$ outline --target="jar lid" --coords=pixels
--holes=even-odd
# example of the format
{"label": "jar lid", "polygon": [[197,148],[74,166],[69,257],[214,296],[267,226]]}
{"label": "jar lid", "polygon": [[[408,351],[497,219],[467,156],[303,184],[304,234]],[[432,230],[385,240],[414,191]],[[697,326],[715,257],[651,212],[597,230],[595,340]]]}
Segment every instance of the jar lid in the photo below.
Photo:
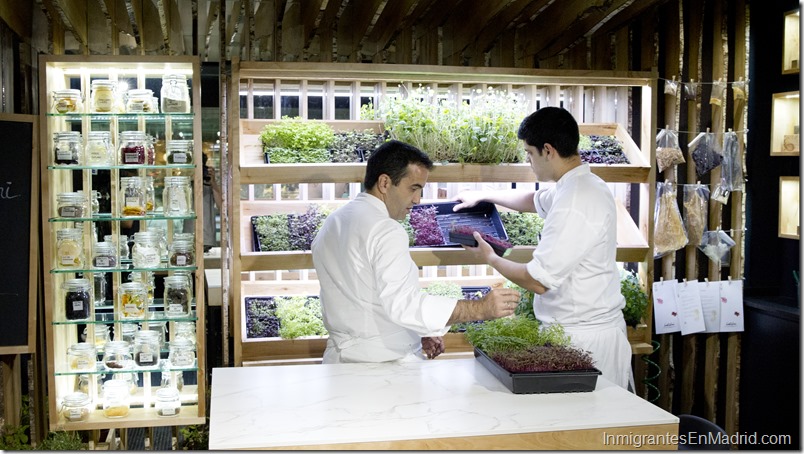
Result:
{"label": "jar lid", "polygon": [[142,330],[138,331],[135,335],[135,339],[139,340],[140,339],[149,339],[158,340],[159,332],[154,330],[146,329],[147,330]]}
{"label": "jar lid", "polygon": [[80,96],[81,92],[80,90],[76,89],[64,89],[60,90],[54,90],[54,94],[58,96]]}
{"label": "jar lid", "polygon": [[76,199],[85,200],[85,197],[83,192],[63,192],[57,194],[57,198],[60,199],[69,200]]}
{"label": "jar lid", "polygon": [[152,97],[153,95],[153,90],[149,89],[131,89],[127,92],[130,96],[139,97],[143,96]]}
{"label": "jar lid", "polygon": [[121,182],[121,186],[140,185],[142,185],[144,181],[144,177],[134,176],[130,177],[122,177],[120,178]]}
{"label": "jar lid", "polygon": [[117,86],[117,82],[115,81],[110,80],[106,79],[96,79],[91,82],[91,86],[94,88],[100,86],[115,88]]}
{"label": "jar lid", "polygon": [[57,240],[71,239],[76,240],[81,239],[83,235],[82,229],[68,228],[64,229],[60,229],[56,231]]}
{"label": "jar lid", "polygon": [[111,132],[109,131],[92,131],[88,133],[88,138],[91,140],[107,140],[105,139],[111,140]]}
{"label": "jar lid", "polygon": [[128,390],[130,386],[130,382],[126,380],[122,379],[112,379],[104,382],[102,386],[104,390],[109,389],[123,389]]}
{"label": "jar lid", "polygon": [[79,342],[81,343],[75,343],[70,346],[70,350],[72,350],[82,352],[89,352],[91,351],[94,355],[95,349],[95,345],[93,344],[88,343],[84,342]]}
{"label": "jar lid", "polygon": [[179,276],[173,275],[175,276],[167,276],[164,278],[164,282],[166,285],[170,283],[171,284],[179,284],[183,285],[187,284],[187,280],[185,276]]}
{"label": "jar lid", "polygon": [[144,140],[147,134],[143,131],[122,131],[124,132],[120,132],[121,139],[124,140],[139,139]]}
{"label": "jar lid", "polygon": [[174,339],[170,341],[170,348],[172,349],[176,348],[177,349],[193,349],[194,345],[192,341],[188,339],[184,338],[177,338],[179,339]]}
{"label": "jar lid", "polygon": [[128,282],[120,284],[121,291],[122,290],[143,292],[145,291],[145,287],[143,283],[141,282],[134,281],[132,282]]}
{"label": "jar lid", "polygon": [[69,279],[65,280],[64,285],[64,289],[87,289],[90,287],[89,280],[85,278],[76,278],[74,279]]}
{"label": "jar lid", "polygon": [[164,74],[162,78],[164,82],[164,80],[173,80],[186,81],[186,75],[182,74],[174,73],[167,73],[169,74]]}
{"label": "jar lid", "polygon": [[156,391],[156,398],[163,401],[171,401],[179,399],[179,392],[177,388],[171,387],[164,387],[160,388]]}
{"label": "jar lid", "polygon": [[168,142],[166,146],[166,150],[177,151],[189,151],[192,149],[193,143],[191,140],[173,140]]}
{"label": "jar lid", "polygon": [[95,243],[95,250],[98,251],[114,251],[115,247],[113,243],[104,241],[102,242]]}
{"label": "jar lid", "polygon": [[120,340],[119,341],[115,340],[116,341],[109,341],[105,343],[104,348],[107,352],[118,351],[128,351],[130,346],[129,342]]}
{"label": "jar lid", "polygon": [[70,406],[83,406],[88,405],[91,401],[90,397],[86,393],[80,392],[72,392],[74,393],[67,394],[64,398],[64,404]]}
{"label": "jar lid", "polygon": [[81,136],[81,133],[77,131],[59,131],[53,133],[54,140],[80,140]]}
{"label": "jar lid", "polygon": [[135,323],[125,323],[121,325],[121,332],[126,333],[130,334],[132,332],[137,332],[139,329],[139,325]]}
{"label": "jar lid", "polygon": [[190,180],[190,176],[165,176],[164,179],[165,185],[171,184],[175,184],[180,185],[188,184]]}

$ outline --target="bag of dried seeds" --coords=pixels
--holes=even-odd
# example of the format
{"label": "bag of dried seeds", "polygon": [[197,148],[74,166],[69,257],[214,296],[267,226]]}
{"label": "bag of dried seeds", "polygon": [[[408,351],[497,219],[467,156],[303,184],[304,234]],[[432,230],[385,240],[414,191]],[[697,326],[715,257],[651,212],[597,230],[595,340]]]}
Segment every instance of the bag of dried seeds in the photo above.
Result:
{"label": "bag of dried seeds", "polygon": [[721,164],[723,158],[720,152],[720,147],[718,143],[716,134],[708,132],[704,133],[702,132],[688,144],[688,148],[692,150],[692,158],[695,164],[696,169],[696,173],[699,177],[704,175],[716,167]]}
{"label": "bag of dried seeds", "polygon": [[697,98],[700,83],[692,81],[684,84],[684,99],[687,101],[695,101]]}
{"label": "bag of dried seeds", "polygon": [[678,90],[678,84],[675,80],[669,81],[671,80],[666,80],[664,86],[664,94],[673,96],[677,96]]}
{"label": "bag of dried seeds", "polygon": [[708,221],[708,205],[710,192],[707,186],[698,183],[698,184],[684,186],[684,202],[683,200],[685,226],[688,237],[689,244],[696,246],[700,244]]}
{"label": "bag of dried seeds", "polygon": [[706,231],[701,242],[698,247],[704,254],[720,268],[723,262],[728,262],[730,258],[730,249],[737,243],[724,231],[719,230],[715,231]]}
{"label": "bag of dried seeds", "polygon": [[671,166],[686,163],[679,144],[677,132],[669,129],[669,127],[661,130],[657,135],[656,140],[657,145],[656,152],[656,160],[659,172],[662,172]]}
{"label": "bag of dried seeds", "polygon": [[682,248],[688,243],[687,235],[682,220],[676,197],[676,188],[674,184],[669,182],[657,183],[657,191],[654,218],[655,229],[654,236],[654,258],[658,258]]}
{"label": "bag of dried seeds", "polygon": [[712,89],[710,97],[710,105],[724,106],[724,98],[726,87],[726,82],[719,80],[713,83]]}
{"label": "bag of dried seeds", "polygon": [[723,143],[722,180],[721,184],[725,190],[732,191],[739,191],[743,190],[743,185],[744,181],[743,177],[742,164],[739,152],[739,145],[737,135],[734,131],[725,133]]}

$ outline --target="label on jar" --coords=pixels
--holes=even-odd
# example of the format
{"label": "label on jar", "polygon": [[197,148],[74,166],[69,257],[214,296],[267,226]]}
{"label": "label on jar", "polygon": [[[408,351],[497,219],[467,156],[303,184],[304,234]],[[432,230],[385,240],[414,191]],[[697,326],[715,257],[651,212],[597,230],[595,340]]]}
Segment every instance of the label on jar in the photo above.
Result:
{"label": "label on jar", "polygon": [[76,300],[72,301],[72,307],[73,311],[82,311],[84,306],[83,301],[79,300]]}
{"label": "label on jar", "polygon": [[187,153],[175,152],[172,155],[172,159],[174,163],[181,164],[187,163]]}
{"label": "label on jar", "polygon": [[63,206],[58,209],[59,216],[64,217],[79,217],[82,215],[82,211],[81,207],[73,206]]}
{"label": "label on jar", "polygon": [[163,97],[163,102],[162,106],[163,112],[183,113],[188,111],[188,104],[186,100],[180,99],[174,99],[167,97]]}
{"label": "label on jar", "polygon": [[80,357],[73,362],[74,368],[74,369],[78,370],[82,370],[87,369],[90,367],[90,361],[85,357]]}
{"label": "label on jar", "polygon": [[159,411],[158,409],[158,414],[161,416],[172,416],[176,415],[177,411],[175,407],[162,407]]}
{"label": "label on jar", "polygon": [[153,353],[149,352],[140,352],[138,355],[138,364],[142,365],[146,365],[153,364],[154,362],[154,357]]}
{"label": "label on jar", "polygon": [[60,264],[63,266],[76,266],[77,264],[77,257],[73,255],[67,254],[65,254],[60,256]]}
{"label": "label on jar", "polygon": [[73,159],[73,154],[71,150],[56,149],[56,156],[57,160],[62,161],[72,161]]}
{"label": "label on jar", "polygon": [[93,264],[97,267],[108,267],[112,266],[110,262],[110,258],[109,257],[97,256],[99,257],[95,257],[95,264]]}
{"label": "label on jar", "polygon": [[187,264],[187,259],[186,255],[181,254],[177,254],[175,257],[176,266],[186,266]]}
{"label": "label on jar", "polygon": [[135,152],[136,153],[125,153],[123,154],[124,158],[124,163],[127,164],[136,164],[140,163],[140,154]]}
{"label": "label on jar", "polygon": [[111,89],[99,89],[95,92],[94,103],[94,107],[97,112],[108,112],[111,110],[113,102],[113,97]]}
{"label": "label on jar", "polygon": [[183,313],[184,309],[184,306],[180,304],[170,304],[169,307],[168,311],[172,313]]}

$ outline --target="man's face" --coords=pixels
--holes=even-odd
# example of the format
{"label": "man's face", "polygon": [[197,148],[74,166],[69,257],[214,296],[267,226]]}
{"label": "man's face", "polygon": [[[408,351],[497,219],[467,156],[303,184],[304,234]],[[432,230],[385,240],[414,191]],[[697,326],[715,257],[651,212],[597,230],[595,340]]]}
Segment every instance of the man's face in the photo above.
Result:
{"label": "man's face", "polygon": [[385,175],[380,178],[387,178],[387,182],[384,186],[385,197],[384,201],[389,213],[390,217],[397,220],[403,220],[413,206],[420,202],[423,188],[427,181],[430,172],[424,167],[416,164],[409,164],[407,175],[403,178],[397,186],[390,183],[390,178]]}
{"label": "man's face", "polygon": [[545,182],[547,181],[551,181],[550,171],[547,156],[547,144],[541,154],[539,152],[536,147],[525,142],[524,147],[527,154],[527,159],[533,172],[536,176],[537,181]]}

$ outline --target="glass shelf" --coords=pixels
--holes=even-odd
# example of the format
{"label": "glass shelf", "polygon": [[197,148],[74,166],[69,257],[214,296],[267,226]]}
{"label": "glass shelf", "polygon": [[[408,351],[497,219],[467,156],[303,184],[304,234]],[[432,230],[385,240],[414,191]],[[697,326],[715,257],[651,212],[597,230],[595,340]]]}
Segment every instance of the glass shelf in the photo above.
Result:
{"label": "glass shelf", "polygon": [[47,117],[62,118],[68,121],[81,121],[86,118],[92,121],[108,121],[114,118],[121,122],[125,122],[130,121],[135,122],[142,118],[147,120],[162,121],[168,119],[175,120],[194,121],[194,113],[189,113],[63,113],[47,113]]}
{"label": "glass shelf", "polygon": [[124,373],[151,373],[174,372],[198,371],[196,359],[191,366],[181,367],[173,367],[168,360],[161,358],[157,366],[147,367],[141,367],[132,362],[132,366],[124,368],[107,368],[102,361],[98,361],[96,365],[96,370],[92,371],[83,370],[77,371],[56,371],[54,375],[61,376],[96,375],[100,375]]}
{"label": "glass shelf", "polygon": [[129,221],[144,220],[148,221],[161,220],[185,220],[196,219],[196,213],[190,213],[186,215],[176,216],[167,216],[160,213],[156,214],[147,214],[144,216],[114,216],[110,214],[103,213],[99,213],[91,217],[54,217],[48,218],[48,222],[54,223],[59,222],[93,222],[116,221]]}
{"label": "glass shelf", "polygon": [[194,322],[197,320],[194,309],[189,315],[178,317],[168,317],[163,311],[157,312],[149,312],[149,314],[156,313],[163,314],[157,317],[152,317],[140,319],[115,319],[113,312],[101,313],[95,313],[95,320],[73,320],[53,321],[52,325],[101,325],[118,323],[125,324],[154,323],[152,322]]}
{"label": "glass shelf", "polygon": [[96,269],[98,268],[76,269],[51,269],[50,274],[79,273],[104,273],[109,272],[113,273],[124,272],[153,272],[162,271],[166,272],[173,271],[194,271],[198,269],[196,265],[180,267],[178,266],[170,266],[166,263],[162,263],[163,266],[152,268],[136,268],[131,264],[124,267],[108,268]]}
{"label": "glass shelf", "polygon": [[91,170],[102,170],[119,169],[123,170],[154,169],[194,169],[196,165],[191,163],[189,164],[142,164],[106,165],[101,166],[85,165],[48,165],[48,170],[82,170],[86,169]]}

